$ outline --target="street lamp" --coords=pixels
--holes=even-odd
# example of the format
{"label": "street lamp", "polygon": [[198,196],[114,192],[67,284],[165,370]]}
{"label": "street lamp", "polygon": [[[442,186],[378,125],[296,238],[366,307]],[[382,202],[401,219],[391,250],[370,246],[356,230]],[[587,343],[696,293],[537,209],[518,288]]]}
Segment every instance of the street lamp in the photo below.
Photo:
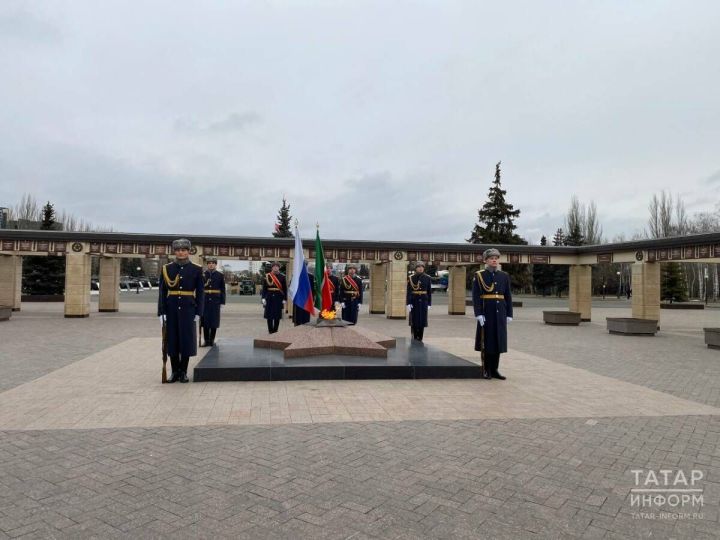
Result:
{"label": "street lamp", "polygon": [[620,298],[621,290],[621,272],[619,271],[616,272],[617,278],[617,296],[618,300]]}
{"label": "street lamp", "polygon": [[[136,294],[138,294],[139,296],[140,284],[139,278],[136,282]],[[143,269],[139,266],[137,266],[136,269],[138,277],[140,276],[140,271]]]}
{"label": "street lamp", "polygon": [[706,266],[704,269],[704,283],[705,301],[705,305],[709,304],[708,303],[708,277],[709,277],[708,273],[708,269]]}

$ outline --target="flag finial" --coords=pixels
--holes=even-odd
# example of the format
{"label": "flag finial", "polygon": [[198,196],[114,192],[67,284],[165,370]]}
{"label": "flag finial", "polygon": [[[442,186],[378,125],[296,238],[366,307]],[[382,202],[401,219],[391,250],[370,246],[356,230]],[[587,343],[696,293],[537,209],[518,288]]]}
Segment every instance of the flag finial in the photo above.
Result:
{"label": "flag finial", "polygon": [[316,229],[319,230],[319,222],[316,222]]}

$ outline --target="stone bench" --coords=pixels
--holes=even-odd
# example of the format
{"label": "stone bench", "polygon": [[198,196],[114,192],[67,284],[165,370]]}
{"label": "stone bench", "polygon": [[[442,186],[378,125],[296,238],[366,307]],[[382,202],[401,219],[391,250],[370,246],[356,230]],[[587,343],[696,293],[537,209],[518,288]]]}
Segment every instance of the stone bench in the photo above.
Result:
{"label": "stone bench", "polygon": [[654,336],[658,329],[658,321],[634,318],[622,318],[606,317],[607,329],[610,334],[633,335],[645,335]]}
{"label": "stone bench", "polygon": [[12,314],[12,307],[10,306],[0,305],[0,321],[4,321],[9,320]]}
{"label": "stone bench", "polygon": [[552,325],[562,325],[566,326],[570,325],[575,326],[579,325],[581,321],[581,312],[565,311],[543,311],[543,320],[545,324]]}
{"label": "stone bench", "polygon": [[704,303],[696,302],[689,303],[681,302],[676,302],[674,303],[661,303],[661,309],[672,309],[695,310],[701,310],[705,309]]}
{"label": "stone bench", "polygon": [[711,349],[716,349],[720,350],[720,328],[704,328],[705,345],[707,343],[707,347]]}

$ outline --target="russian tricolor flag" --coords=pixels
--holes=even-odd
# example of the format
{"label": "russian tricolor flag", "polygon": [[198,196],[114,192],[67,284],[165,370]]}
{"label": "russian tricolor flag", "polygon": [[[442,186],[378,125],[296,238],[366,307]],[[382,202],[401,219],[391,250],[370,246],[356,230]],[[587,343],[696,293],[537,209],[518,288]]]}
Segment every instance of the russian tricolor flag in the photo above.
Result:
{"label": "russian tricolor flag", "polygon": [[293,266],[293,273],[288,293],[295,305],[316,317],[317,311],[315,307],[313,295],[302,248],[302,243],[298,229],[296,224],[295,231],[295,246]]}

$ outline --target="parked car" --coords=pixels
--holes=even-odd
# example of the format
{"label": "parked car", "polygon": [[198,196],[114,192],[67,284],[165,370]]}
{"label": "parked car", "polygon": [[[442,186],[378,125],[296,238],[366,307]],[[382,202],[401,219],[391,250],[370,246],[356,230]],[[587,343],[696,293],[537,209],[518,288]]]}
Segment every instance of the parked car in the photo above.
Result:
{"label": "parked car", "polygon": [[239,295],[255,295],[255,283],[251,280],[242,280],[239,284]]}

